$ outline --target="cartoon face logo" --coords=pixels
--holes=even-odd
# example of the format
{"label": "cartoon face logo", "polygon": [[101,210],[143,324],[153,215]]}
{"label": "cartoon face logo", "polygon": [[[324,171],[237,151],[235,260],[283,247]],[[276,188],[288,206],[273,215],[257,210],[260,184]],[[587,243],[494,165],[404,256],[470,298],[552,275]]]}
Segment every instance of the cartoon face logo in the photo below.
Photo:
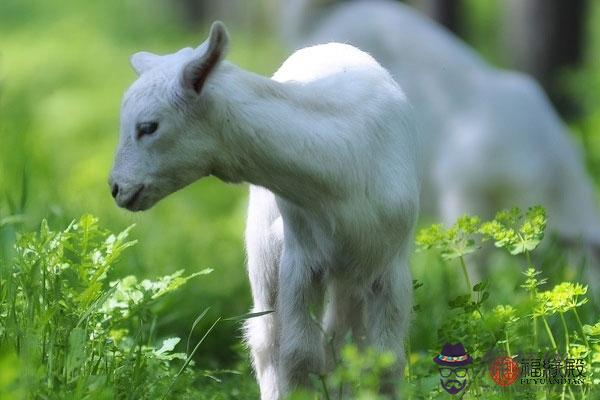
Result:
{"label": "cartoon face logo", "polygon": [[464,347],[461,343],[453,344],[446,343],[443,347],[441,353],[432,360],[438,365],[440,377],[440,381],[442,388],[452,395],[456,395],[466,388],[468,381],[468,366],[473,361],[470,355],[468,355]]}
{"label": "cartoon face logo", "polygon": [[440,380],[441,386],[449,393],[453,395],[457,394],[464,389],[467,383],[467,369],[462,367],[443,367],[439,367]]}

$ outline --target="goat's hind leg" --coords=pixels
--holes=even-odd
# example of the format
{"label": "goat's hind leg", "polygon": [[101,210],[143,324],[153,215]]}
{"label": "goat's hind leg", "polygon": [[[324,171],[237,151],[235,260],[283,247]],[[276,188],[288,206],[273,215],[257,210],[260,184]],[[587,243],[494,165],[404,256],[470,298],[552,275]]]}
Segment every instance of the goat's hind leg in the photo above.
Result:
{"label": "goat's hind leg", "polygon": [[345,340],[351,335],[352,342],[360,348],[363,348],[366,337],[364,309],[364,296],[346,285],[337,281],[333,281],[328,289],[328,299],[324,316],[325,338],[326,368],[329,373],[336,368],[339,361],[340,352]]}
{"label": "goat's hind leg", "polygon": [[[341,282],[333,280],[328,287],[326,307],[324,319],[325,335],[325,347],[326,373],[332,373],[339,366],[342,348],[347,339],[351,339],[353,344],[357,346],[359,350],[363,350],[366,340],[365,317],[365,306],[364,297],[361,292],[357,293],[348,283]],[[353,397],[350,385],[346,384],[336,387],[330,394],[330,398],[338,400],[348,399]]]}
{"label": "goat's hind leg", "polygon": [[279,285],[277,307],[277,317],[280,323],[280,354],[279,362],[281,386],[283,393],[287,394],[296,389],[310,389],[310,374],[320,375],[324,373],[324,354],[322,329],[317,321],[312,318],[310,312],[313,305],[322,305],[323,299],[323,286],[318,273],[316,274],[299,259],[295,259],[284,254],[280,269]]}
{"label": "goat's hind leg", "polygon": [[396,361],[383,378],[381,391],[390,398],[397,398],[396,386],[400,383],[406,360],[404,343],[409,322],[412,300],[412,283],[408,265],[402,261],[394,265],[375,281],[367,299],[367,312],[366,316],[367,340],[369,346],[380,352],[391,352],[395,357]]}

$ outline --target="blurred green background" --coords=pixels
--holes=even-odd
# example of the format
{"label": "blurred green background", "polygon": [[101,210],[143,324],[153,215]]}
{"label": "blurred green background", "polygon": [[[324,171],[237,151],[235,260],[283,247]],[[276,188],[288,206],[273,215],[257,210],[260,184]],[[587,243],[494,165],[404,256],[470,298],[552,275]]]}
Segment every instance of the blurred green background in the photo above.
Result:
{"label": "blurred green background", "polygon": [[[0,215],[6,215],[11,207],[25,215],[22,225],[27,229],[35,229],[42,218],[47,218],[54,227],[61,227],[85,212],[97,215],[108,229],[119,231],[135,222],[133,236],[140,241],[127,255],[118,268],[118,275],[135,274],[141,277],[158,276],[183,268],[190,273],[209,267],[215,270],[212,274],[189,284],[176,298],[160,305],[160,332],[185,337],[196,315],[209,306],[211,318],[206,318],[207,324],[219,316],[226,317],[246,313],[251,304],[244,263],[243,232],[246,203],[246,185],[226,185],[212,178],[201,181],[171,196],[146,213],[134,215],[117,208],[110,195],[107,178],[117,140],[120,99],[124,90],[135,78],[127,57],[139,50],[167,53],[186,46],[199,44],[206,36],[208,20],[191,24],[183,1],[105,0],[100,2],[69,0],[0,0]],[[558,81],[560,89],[580,102],[582,111],[569,121],[575,138],[584,145],[588,165],[596,181],[600,176],[600,83],[600,2],[592,1],[587,11],[583,61],[579,66],[566,69]],[[239,12],[217,16],[228,24],[232,38],[230,60],[249,70],[269,76],[285,58],[286,52],[274,33],[270,3],[249,0],[243,4],[255,14],[249,21],[241,22]],[[500,46],[499,1],[464,0],[461,35],[494,64],[508,65]],[[237,357],[235,349],[241,335],[237,324],[221,324],[203,347],[204,366],[227,366]],[[432,318],[413,325],[414,349],[435,346],[435,335],[422,335],[443,316],[444,303],[438,314],[430,296],[417,291],[417,303],[431,311]],[[418,255],[413,266],[415,275],[443,289],[456,278],[445,269],[434,277],[429,266],[437,261]],[[498,280],[506,282],[495,296],[509,298],[520,279],[519,270],[499,262]],[[1,257],[9,258],[14,232],[8,226],[0,230]]]}
{"label": "blurred green background", "polygon": [[[127,61],[133,52],[143,49],[166,53],[185,46],[199,44],[206,37],[206,27],[203,23],[192,29],[181,22],[180,15],[170,2],[131,0],[85,1],[1,0],[0,9],[0,194],[19,204],[25,191],[24,212],[27,226],[35,227],[42,218],[48,218],[52,226],[61,226],[83,213],[93,213],[109,229],[119,231],[135,222],[134,236],[141,241],[120,265],[119,275],[156,276],[184,268],[191,273],[211,266],[216,272],[191,286],[174,304],[165,304],[160,323],[170,332],[177,331],[185,335],[196,315],[210,304],[212,316],[230,316],[247,312],[250,306],[249,291],[244,267],[243,230],[246,202],[246,187],[225,185],[212,178],[202,181],[171,197],[148,213],[135,215],[118,209],[110,196],[107,179],[117,141],[120,100],[123,90],[136,78]],[[267,38],[266,31],[239,32],[231,25],[233,41],[230,59],[251,70],[267,74],[283,59],[282,48]],[[238,334],[232,326],[230,331],[212,335],[207,346],[216,358],[230,356],[230,344],[237,340]],[[12,233],[4,229],[3,257],[9,254]],[[3,200],[5,214],[8,207]]]}

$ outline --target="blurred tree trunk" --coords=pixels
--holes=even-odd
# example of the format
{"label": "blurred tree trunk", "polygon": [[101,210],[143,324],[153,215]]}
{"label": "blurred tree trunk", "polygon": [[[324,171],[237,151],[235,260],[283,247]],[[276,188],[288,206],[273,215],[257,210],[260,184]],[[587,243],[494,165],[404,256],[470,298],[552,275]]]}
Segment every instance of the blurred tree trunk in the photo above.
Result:
{"label": "blurred tree trunk", "polygon": [[180,15],[182,16],[184,23],[188,26],[192,27],[196,25],[201,21],[205,21],[207,18],[209,13],[210,1],[206,0],[172,0],[180,10]]}
{"label": "blurred tree trunk", "polygon": [[421,11],[451,31],[460,36],[461,32],[462,18],[461,19],[462,0],[409,0],[408,3]]}
{"label": "blurred tree trunk", "polygon": [[549,94],[553,102],[564,115],[572,117],[578,113],[578,107],[575,101],[569,97],[561,87],[560,74],[567,67],[577,66],[581,62],[583,51],[587,0],[506,0],[502,2],[505,8],[504,17],[504,44],[512,67],[526,72],[532,75],[539,81]]}
{"label": "blurred tree trunk", "polygon": [[224,21],[231,29],[250,30],[258,30],[267,25],[269,16],[268,9],[273,6],[271,1],[248,0],[170,0],[174,6],[178,9],[184,24],[193,30],[198,29],[198,27],[218,19]]}

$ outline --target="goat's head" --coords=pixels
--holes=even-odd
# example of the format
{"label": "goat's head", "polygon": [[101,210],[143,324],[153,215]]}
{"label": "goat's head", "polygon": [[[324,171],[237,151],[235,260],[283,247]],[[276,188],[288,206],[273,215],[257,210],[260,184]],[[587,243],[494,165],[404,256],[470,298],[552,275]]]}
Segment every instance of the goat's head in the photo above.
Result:
{"label": "goat's head", "polygon": [[140,211],[152,207],[157,201],[202,177],[210,174],[214,159],[219,153],[218,143],[202,116],[202,105],[206,103],[206,82],[225,55],[228,43],[228,35],[222,23],[216,21],[211,28],[209,38],[196,49],[187,48],[170,55],[161,56],[145,52],[137,53],[132,56],[131,63],[139,77],[125,93],[122,104],[119,142],[109,182],[113,196],[119,206],[134,211]]}

